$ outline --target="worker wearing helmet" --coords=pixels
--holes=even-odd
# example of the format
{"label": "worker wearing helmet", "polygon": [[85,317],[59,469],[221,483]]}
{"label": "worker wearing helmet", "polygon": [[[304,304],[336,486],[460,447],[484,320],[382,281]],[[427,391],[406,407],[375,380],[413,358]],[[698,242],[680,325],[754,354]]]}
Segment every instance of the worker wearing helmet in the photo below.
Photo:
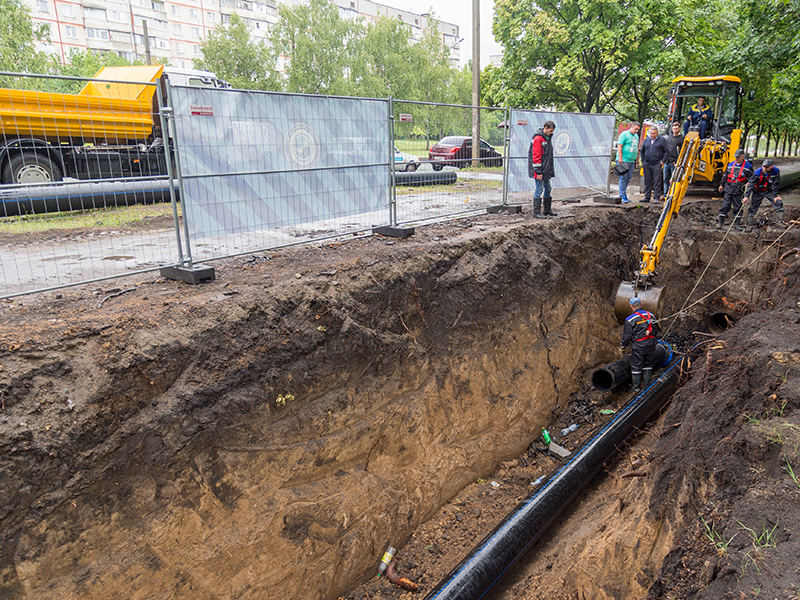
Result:
{"label": "worker wearing helmet", "polygon": [[653,360],[657,345],[658,326],[654,315],[643,308],[640,298],[632,297],[629,301],[632,313],[625,321],[624,326],[621,347],[633,346],[630,359],[632,380],[631,389],[639,391],[643,383],[646,388],[650,381],[653,367]]}
{"label": "worker wearing helmet", "polygon": [[751,227],[754,225],[757,212],[764,198],[769,200],[776,217],[777,223],[784,223],[784,210],[781,197],[777,195],[780,187],[780,172],[771,159],[767,158],[763,162],[761,167],[755,170],[748,182],[745,195],[750,201],[750,205],[746,224]]}
{"label": "worker wearing helmet", "polygon": [[747,160],[743,150],[739,149],[735,151],[735,160],[728,164],[718,191],[724,193],[723,203],[718,215],[717,229],[721,229],[729,212],[733,207],[735,217],[733,227],[737,230],[741,230],[740,222],[741,218],[740,214],[745,185],[753,174],[752,164]]}

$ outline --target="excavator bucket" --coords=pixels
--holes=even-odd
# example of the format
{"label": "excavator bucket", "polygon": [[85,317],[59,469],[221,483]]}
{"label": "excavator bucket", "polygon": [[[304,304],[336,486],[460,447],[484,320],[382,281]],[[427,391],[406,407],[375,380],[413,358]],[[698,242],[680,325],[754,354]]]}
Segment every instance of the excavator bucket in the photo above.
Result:
{"label": "excavator bucket", "polygon": [[619,322],[623,323],[627,317],[631,314],[631,310],[629,302],[630,298],[637,296],[641,299],[643,308],[654,314],[657,319],[661,317],[663,302],[664,287],[650,287],[645,290],[635,290],[633,282],[623,282],[618,289],[615,301],[615,313]]}

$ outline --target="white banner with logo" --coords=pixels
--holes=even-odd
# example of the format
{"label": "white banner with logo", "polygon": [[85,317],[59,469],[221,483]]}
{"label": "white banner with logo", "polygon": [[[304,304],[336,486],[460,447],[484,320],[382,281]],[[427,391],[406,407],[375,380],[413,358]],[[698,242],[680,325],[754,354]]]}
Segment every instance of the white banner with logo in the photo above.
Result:
{"label": "white banner with logo", "polygon": [[242,233],[345,217],[384,209],[388,204],[389,127],[387,101],[187,87],[172,87],[172,98],[184,195],[181,199],[190,234],[195,237]]}
{"label": "white banner with logo", "polygon": [[510,118],[509,174],[508,185],[510,191],[526,191],[535,189],[535,180],[528,177],[528,153],[533,136],[546,120],[557,124],[552,139],[555,175],[551,182],[552,188],[570,188],[581,187],[594,188],[605,187],[609,172],[614,134],[615,117],[611,115],[550,112],[546,111],[525,111],[513,109]]}

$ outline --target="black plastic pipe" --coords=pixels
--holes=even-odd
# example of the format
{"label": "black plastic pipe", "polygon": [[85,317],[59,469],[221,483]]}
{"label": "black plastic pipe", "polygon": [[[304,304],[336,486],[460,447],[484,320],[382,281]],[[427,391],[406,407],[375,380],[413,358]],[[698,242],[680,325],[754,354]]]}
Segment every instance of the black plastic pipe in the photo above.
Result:
{"label": "black plastic pipe", "polygon": [[[608,365],[598,368],[592,373],[591,382],[594,388],[600,391],[613,391],[631,380],[630,363],[630,357],[629,355]],[[654,365],[656,369],[669,364],[673,357],[673,349],[666,341],[659,340],[654,358]]]}
{"label": "black plastic pipe", "polygon": [[736,319],[732,316],[723,312],[719,312],[711,314],[707,323],[709,332],[716,335],[721,333],[736,324]]}
{"label": "black plastic pipe", "polygon": [[443,171],[439,172],[423,171],[424,172],[417,171],[413,172],[395,172],[394,174],[396,185],[401,186],[447,185],[455,184],[458,178],[455,171]]}
{"label": "black plastic pipe", "polygon": [[[170,201],[169,181],[164,179],[141,179],[126,181],[110,181],[62,183],[55,185],[41,185],[0,188],[0,217],[14,216],[28,214],[41,214],[65,211],[166,202]],[[174,190],[178,191],[176,181]]]}
{"label": "black plastic pipe", "polygon": [[631,434],[644,425],[666,402],[677,388],[688,371],[687,356],[673,361],[662,375],[636,396],[560,467],[549,476],[540,489],[519,504],[509,516],[500,524],[426,596],[424,600],[477,600],[483,597],[541,536]]}

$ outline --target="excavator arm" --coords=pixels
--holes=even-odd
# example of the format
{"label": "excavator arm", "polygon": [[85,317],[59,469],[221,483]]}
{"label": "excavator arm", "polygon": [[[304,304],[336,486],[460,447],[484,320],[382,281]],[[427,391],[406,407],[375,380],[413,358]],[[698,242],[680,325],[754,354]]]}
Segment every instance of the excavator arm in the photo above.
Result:
{"label": "excavator arm", "polygon": [[[618,289],[615,305],[615,312],[619,321],[623,322],[630,313],[628,299],[637,295],[642,301],[643,307],[659,317],[661,312],[663,288],[655,286],[656,270],[660,260],[660,256],[673,218],[677,216],[693,176],[696,166],[701,155],[713,156],[720,152],[724,152],[724,142],[708,139],[700,139],[696,131],[690,131],[685,138],[670,183],[669,190],[664,201],[664,205],[650,243],[643,246],[640,252],[641,259],[634,282],[623,282]],[[711,145],[708,155],[702,150]]]}

